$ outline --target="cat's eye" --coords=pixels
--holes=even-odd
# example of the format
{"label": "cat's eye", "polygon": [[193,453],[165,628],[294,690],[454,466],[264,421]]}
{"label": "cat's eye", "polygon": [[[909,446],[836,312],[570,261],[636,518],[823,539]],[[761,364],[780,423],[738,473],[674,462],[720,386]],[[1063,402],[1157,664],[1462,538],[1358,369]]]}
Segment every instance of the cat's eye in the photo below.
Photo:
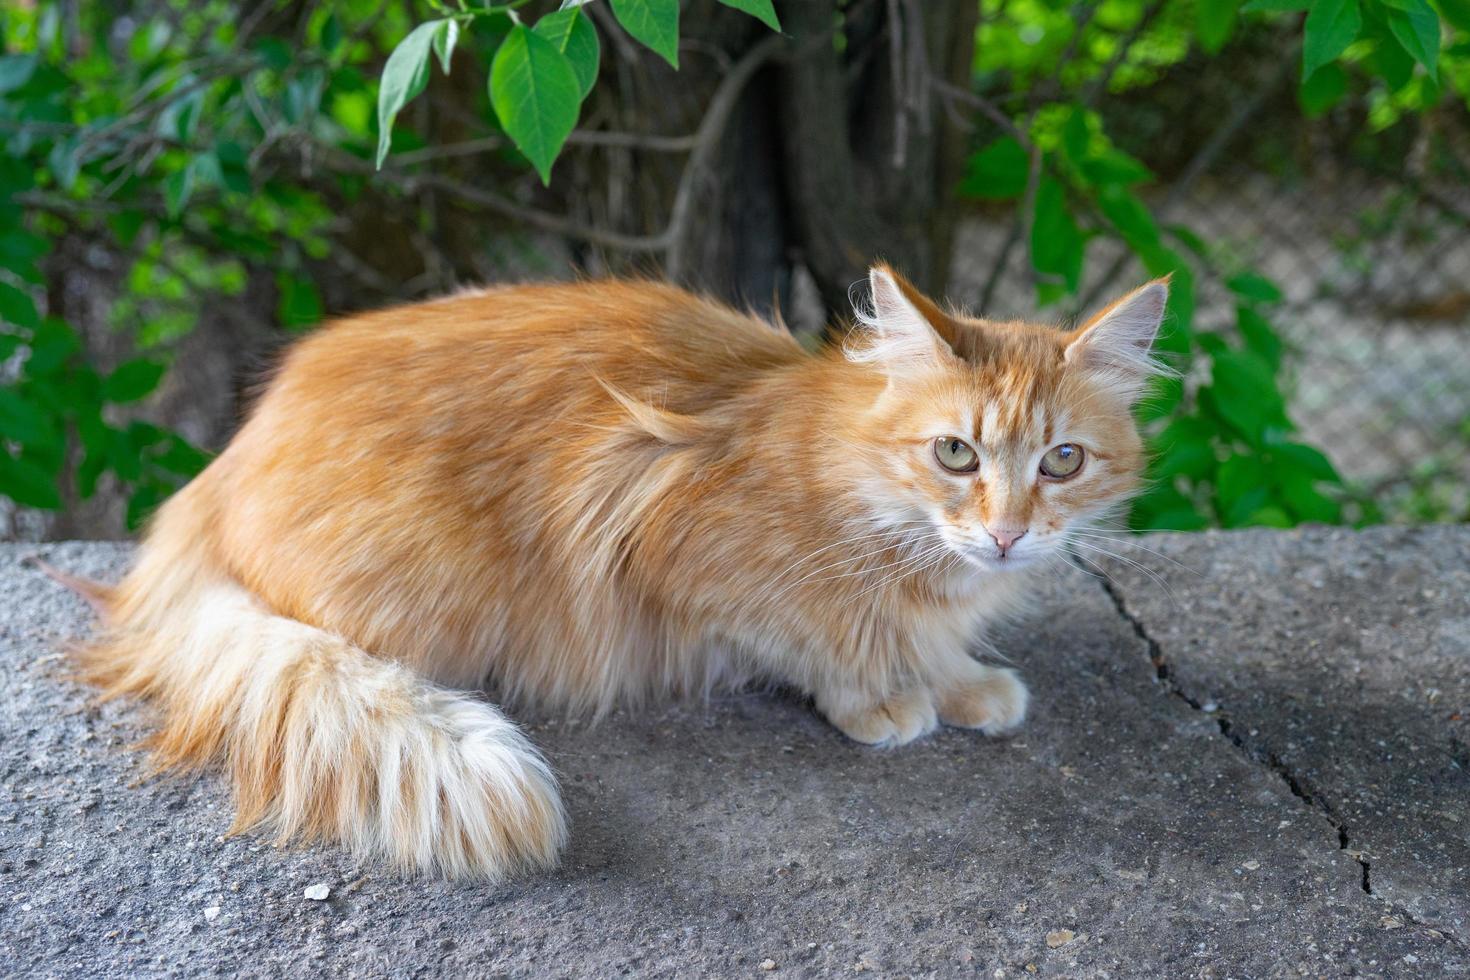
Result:
{"label": "cat's eye", "polygon": [[1048,478],[1060,480],[1069,478],[1079,472],[1084,460],[1084,453],[1082,447],[1068,443],[1051,448],[1043,457],[1040,464],[1041,473]]}
{"label": "cat's eye", "polygon": [[937,460],[945,469],[957,473],[965,473],[974,472],[978,467],[978,456],[975,450],[962,439],[952,436],[943,436],[934,441],[934,453]]}

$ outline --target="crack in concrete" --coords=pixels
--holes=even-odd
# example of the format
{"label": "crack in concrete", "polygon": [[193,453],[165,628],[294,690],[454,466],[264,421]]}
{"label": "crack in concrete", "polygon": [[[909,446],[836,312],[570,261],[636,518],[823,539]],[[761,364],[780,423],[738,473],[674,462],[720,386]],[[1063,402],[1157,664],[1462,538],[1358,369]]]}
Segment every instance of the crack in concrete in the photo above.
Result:
{"label": "crack in concrete", "polygon": [[1360,866],[1359,888],[1364,894],[1382,902],[1406,921],[1441,936],[1456,946],[1463,946],[1460,938],[1439,927],[1423,923],[1397,904],[1374,892],[1371,879],[1371,863],[1364,852],[1351,849],[1352,839],[1347,824],[1320,793],[1312,788],[1306,779],[1295,772],[1270,747],[1251,743],[1237,729],[1229,717],[1222,711],[1206,712],[1203,703],[1188,692],[1177,680],[1159,642],[1151,635],[1143,621],[1128,608],[1120,590],[1112,579],[1105,575],[1094,575],[1119,614],[1145,645],[1157,678],[1168,694],[1184,702],[1194,710],[1214,717],[1221,734],[1243,755],[1252,761],[1267,768],[1281,779],[1293,796],[1323,817],[1336,832],[1339,850],[1346,851]]}

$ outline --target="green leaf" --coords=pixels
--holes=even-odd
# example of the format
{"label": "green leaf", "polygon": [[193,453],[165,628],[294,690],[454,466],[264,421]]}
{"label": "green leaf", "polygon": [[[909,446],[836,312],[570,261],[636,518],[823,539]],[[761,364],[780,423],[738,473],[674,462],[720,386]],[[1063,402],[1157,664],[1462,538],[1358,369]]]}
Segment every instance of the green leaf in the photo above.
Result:
{"label": "green leaf", "polygon": [[1098,204],[1103,213],[1134,251],[1142,251],[1159,246],[1160,236],[1158,227],[1149,211],[1134,193],[1115,185],[1104,188],[1097,198]]}
{"label": "green leaf", "polygon": [[1413,78],[1415,61],[1392,34],[1384,20],[1370,21],[1365,33],[1374,39],[1374,47],[1370,61],[1374,71],[1386,81],[1391,92],[1396,92],[1404,88]]}
{"label": "green leaf", "polygon": [[25,329],[34,329],[39,326],[40,320],[35,304],[29,293],[6,282],[0,280],[0,320]]}
{"label": "green leaf", "polygon": [[1158,478],[1170,478],[1181,475],[1194,479],[1201,479],[1213,472],[1217,465],[1214,447],[1207,443],[1193,443],[1179,443],[1170,448],[1160,459],[1153,475]]}
{"label": "green leaf", "polygon": [[507,134],[536,169],[544,184],[549,183],[550,169],[578,118],[582,91],[576,74],[567,58],[548,40],[521,25],[515,25],[494,57],[490,75],[490,95],[492,104]]}
{"label": "green leaf", "polygon": [[1321,452],[1313,447],[1297,443],[1286,442],[1273,446],[1273,452],[1290,460],[1315,480],[1335,484],[1342,484],[1342,478],[1330,460]]}
{"label": "green leaf", "polygon": [[1110,184],[1129,186],[1152,180],[1154,175],[1145,165],[1125,152],[1111,147],[1092,155],[1080,162],[1079,169],[1088,182],[1098,186]]}
{"label": "green leaf", "polygon": [[1280,508],[1276,506],[1267,506],[1255,510],[1245,517],[1235,522],[1236,526],[1264,526],[1278,528],[1288,528],[1294,526],[1294,521]]}
{"label": "green leaf", "polygon": [[1276,303],[1282,299],[1282,293],[1275,283],[1263,276],[1252,272],[1244,272],[1226,279],[1226,286],[1238,296],[1254,302],[1265,303]]}
{"label": "green leaf", "polygon": [[330,12],[320,28],[319,42],[323,51],[328,54],[332,53],[342,41],[342,28],[335,12]]}
{"label": "green leaf", "polygon": [[1301,84],[1299,91],[1299,100],[1305,114],[1310,118],[1320,117],[1338,103],[1346,92],[1348,80],[1346,72],[1336,63],[1330,63],[1315,72]]}
{"label": "green leaf", "polygon": [[151,457],[153,463],[162,469],[174,474],[188,478],[195,476],[207,466],[211,459],[210,455],[194,446],[180,436],[166,433],[166,444],[164,450]]}
{"label": "green leaf", "polygon": [[1229,39],[1234,30],[1237,12],[1240,7],[1240,0],[1196,0],[1196,34],[1203,49],[1210,54],[1216,54]]}
{"label": "green leaf", "polygon": [[1076,164],[1090,157],[1093,140],[1087,111],[1074,106],[1062,128],[1062,147],[1067,157]]}
{"label": "green leaf", "polygon": [[1389,29],[1405,50],[1420,64],[1424,66],[1432,79],[1438,81],[1438,61],[1440,42],[1440,23],[1438,15],[1425,0],[1408,0],[1407,9],[1399,9],[1392,6],[1385,7],[1384,12]]}
{"label": "green leaf", "polygon": [[143,525],[152,512],[164,498],[163,489],[150,483],[137,487],[129,499],[126,510],[126,525],[129,531],[136,531]]}
{"label": "green leaf", "polygon": [[1274,370],[1258,355],[1247,350],[1226,350],[1212,356],[1211,384],[1199,393],[1201,398],[1251,445],[1258,446],[1263,444],[1267,428],[1285,428],[1286,422],[1281,394],[1277,387]]}
{"label": "green leaf", "polygon": [[1281,361],[1282,343],[1273,326],[1256,311],[1248,307],[1242,306],[1237,309],[1237,326],[1248,348],[1260,355],[1264,361],[1274,369],[1279,368]]}
{"label": "green leaf", "polygon": [[35,261],[50,250],[50,244],[47,240],[20,227],[13,227],[0,234],[0,265],[31,281],[37,282],[41,281],[41,276],[35,266]]}
{"label": "green leaf", "polygon": [[724,5],[744,12],[760,20],[774,31],[780,31],[781,27],[772,4],[771,0],[718,0]]}
{"label": "green leaf", "polygon": [[102,396],[107,401],[115,403],[126,403],[138,401],[154,391],[166,370],[165,364],[144,358],[124,362],[103,381]]}
{"label": "green leaf", "polygon": [[398,113],[405,105],[424,90],[428,81],[430,57],[436,37],[442,28],[442,21],[430,21],[418,26],[397,45],[385,64],[380,82],[377,108],[379,131],[379,139],[376,154],[376,166],[380,168],[390,149],[392,127]]}
{"label": "green leaf", "polygon": [[27,445],[42,446],[57,442],[58,434],[49,414],[40,406],[25,398],[12,387],[0,388],[0,437]]}
{"label": "green leaf", "polygon": [[1084,257],[1085,239],[1067,208],[1065,190],[1058,181],[1050,177],[1044,177],[1037,190],[1031,237],[1031,253],[1033,266],[1041,275],[1062,278],[1068,292],[1075,292],[1079,284]]}
{"label": "green leaf", "polygon": [[1358,0],[1313,0],[1305,22],[1304,32],[1302,78],[1307,79],[1319,68],[1335,60],[1357,36],[1363,22]]}
{"label": "green leaf", "polygon": [[1310,0],[1249,0],[1240,10],[1244,13],[1271,12],[1296,12],[1306,10],[1310,7]]}
{"label": "green leaf", "polygon": [[311,279],[284,270],[276,276],[279,295],[278,314],[281,325],[290,330],[300,330],[311,327],[321,320],[323,313],[322,299],[316,285]]}
{"label": "green leaf", "polygon": [[33,376],[48,375],[63,365],[71,355],[81,347],[80,340],[72,329],[62,321],[48,317],[35,332],[30,344],[30,353],[25,365],[26,374]]}
{"label": "green leaf", "polygon": [[1216,494],[1223,522],[1228,526],[1238,526],[1248,521],[1249,516],[1269,500],[1269,474],[1259,458],[1251,455],[1235,455],[1225,460],[1220,466],[1216,482]]}
{"label": "green leaf", "polygon": [[460,26],[458,21],[452,18],[440,21],[440,27],[433,36],[432,48],[438,58],[443,72],[447,75],[450,71],[452,55],[459,37]]}
{"label": "green leaf", "polygon": [[1459,30],[1470,32],[1470,0],[1438,0],[1437,8],[1447,22]]}
{"label": "green leaf", "polygon": [[23,87],[31,78],[40,62],[39,58],[35,53],[6,55],[0,58],[0,96]]}
{"label": "green leaf", "polygon": [[620,24],[636,39],[657,53],[675,69],[678,65],[679,0],[611,0],[612,10]]}
{"label": "green leaf", "polygon": [[533,28],[535,32],[551,41],[567,59],[577,76],[583,100],[589,93],[597,80],[600,58],[600,43],[595,29],[591,22],[579,9],[570,8],[543,16]]}
{"label": "green leaf", "polygon": [[56,473],[48,471],[37,463],[24,457],[14,458],[7,452],[0,450],[0,493],[23,506],[53,510],[58,510],[62,506]]}
{"label": "green leaf", "polygon": [[1030,162],[1027,152],[1015,138],[1007,136],[996,140],[968,158],[966,174],[959,188],[960,193],[968,197],[996,200],[1007,200],[1019,197],[1024,193],[1028,178]]}

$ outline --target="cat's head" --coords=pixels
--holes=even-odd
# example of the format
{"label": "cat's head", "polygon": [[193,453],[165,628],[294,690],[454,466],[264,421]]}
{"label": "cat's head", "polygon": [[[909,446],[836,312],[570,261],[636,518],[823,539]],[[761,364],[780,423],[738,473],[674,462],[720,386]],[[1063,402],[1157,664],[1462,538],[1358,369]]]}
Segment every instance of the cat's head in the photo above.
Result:
{"label": "cat's head", "polygon": [[1138,486],[1145,458],[1131,409],[1161,368],[1150,352],[1165,311],[1167,281],[1153,281],[1122,298],[1073,331],[1028,323],[978,320],[945,312],[885,265],[871,269],[872,296],[845,348],[847,358],[881,374],[887,381],[872,407],[851,429],[863,470],[861,494],[875,521],[947,546],[980,570],[1022,568],[1056,551],[1092,521],[1119,507]]}

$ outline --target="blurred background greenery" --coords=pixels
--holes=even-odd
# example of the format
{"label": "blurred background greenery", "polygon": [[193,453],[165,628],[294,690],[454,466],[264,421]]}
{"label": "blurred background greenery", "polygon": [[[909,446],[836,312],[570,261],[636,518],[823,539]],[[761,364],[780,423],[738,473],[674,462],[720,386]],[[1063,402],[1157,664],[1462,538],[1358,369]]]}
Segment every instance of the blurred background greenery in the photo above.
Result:
{"label": "blurred background greenery", "polygon": [[10,0],[0,13],[0,537],[118,537],[130,531],[226,443],[281,346],[331,316],[493,281],[614,273],[656,273],[783,318],[805,336],[840,330],[849,290],[871,257],[886,257],[928,289],[984,315],[1072,319],[1147,277],[1169,273],[1175,282],[1163,348],[1183,374],[1141,406],[1153,454],[1150,489],[1133,507],[1133,525],[1154,528],[1470,519],[1470,0],[613,0],[488,3],[423,0]]}

